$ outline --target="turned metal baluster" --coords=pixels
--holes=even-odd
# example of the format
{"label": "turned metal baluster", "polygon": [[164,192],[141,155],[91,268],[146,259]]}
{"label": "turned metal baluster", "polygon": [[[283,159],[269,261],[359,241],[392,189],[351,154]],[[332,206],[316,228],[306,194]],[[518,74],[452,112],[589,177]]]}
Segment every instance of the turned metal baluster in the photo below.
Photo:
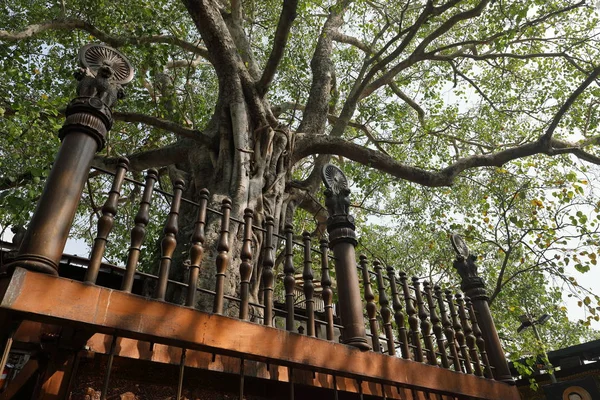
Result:
{"label": "turned metal baluster", "polygon": [[419,278],[415,277],[412,278],[418,310],[418,314],[420,321],[420,327],[427,354],[427,359],[429,364],[438,366],[437,359],[434,348],[431,329],[432,325],[428,318],[428,314],[425,308],[420,286]]}
{"label": "turned metal baluster", "polygon": [[273,291],[274,275],[273,270],[274,262],[273,249],[274,251],[273,242],[273,238],[274,218],[271,216],[267,216],[265,222],[266,231],[264,238],[263,271],[262,269],[263,294],[264,312],[264,325],[268,326],[272,326],[273,318]]}
{"label": "turned metal baluster", "polygon": [[253,268],[251,263],[252,257],[252,233],[253,211],[252,209],[246,208],[244,212],[244,225],[243,242],[240,254],[241,263],[239,268],[241,281],[240,286],[240,305],[239,318],[242,320],[249,320],[249,298],[250,280]]}
{"label": "turned metal baluster", "polygon": [[464,335],[461,323],[459,322],[458,315],[454,302],[452,294],[450,290],[445,291],[449,309],[452,320],[456,338],[460,351],[463,361],[464,368],[468,374],[472,374],[473,372],[467,347],[465,341],[465,335]]}
{"label": "turned metal baluster", "polygon": [[161,257],[158,282],[154,298],[161,300],[165,299],[170,268],[172,261],[172,257],[177,244],[176,237],[178,230],[178,218],[182,194],[184,189],[184,180],[178,179],[174,184],[173,188],[174,196],[171,204],[171,208],[164,229],[164,236],[161,242]]}
{"label": "turned metal baluster", "polygon": [[420,341],[418,328],[419,324],[419,318],[416,316],[417,312],[413,304],[410,294],[406,273],[400,271],[400,279],[403,290],[406,310],[408,315],[409,331],[409,335],[413,348],[414,360],[418,362],[423,362],[423,356],[421,343]]}
{"label": "turned metal baluster", "polygon": [[379,297],[380,311],[387,342],[388,352],[389,355],[395,355],[395,346],[391,321],[391,311],[389,307],[389,301],[387,297],[384,281],[381,263],[377,259],[374,262],[374,267],[377,277],[377,281]]}
{"label": "turned metal baluster", "polygon": [[303,234],[304,254],[303,285],[303,291],[305,295],[305,299],[307,320],[307,336],[315,336],[314,298],[313,297],[314,293],[313,274],[312,270],[311,249],[311,237],[310,233],[305,231]]}
{"label": "turned metal baluster", "polygon": [[433,297],[431,285],[427,280],[423,284],[424,290],[426,297],[430,315],[430,319],[433,326],[433,331],[436,338],[437,347],[439,352],[441,356],[441,363],[444,368],[449,368],[449,362],[444,343],[443,330],[440,318],[437,313],[436,309],[436,305]]}
{"label": "turned metal baluster", "polygon": [[328,239],[323,238],[320,240],[321,262],[321,279],[322,295],[327,325],[326,326],[326,336],[327,340],[334,340],[334,335],[333,306],[332,302],[333,298],[333,292],[331,287],[332,283],[329,272],[328,253]]}
{"label": "turned metal baluster", "polygon": [[149,221],[149,213],[154,185],[158,178],[158,171],[151,169],[147,171],[145,179],[145,185],[138,212],[134,218],[135,225],[131,231],[131,241],[126,266],[126,270],[123,279],[121,290],[127,292],[131,292],[135,273],[141,250],[141,246],[144,240],[146,232],[146,226]]}
{"label": "turned metal baluster", "polygon": [[466,296],[465,299],[467,308],[472,325],[473,332],[476,338],[476,344],[480,354],[485,368],[484,373],[485,377],[490,378],[494,377],[491,370],[489,359],[487,353],[485,349],[485,341],[483,338],[482,332],[477,321],[477,318],[475,310],[470,298]]}
{"label": "turned metal baluster", "polygon": [[458,306],[459,315],[465,336],[468,349],[470,356],[470,360],[474,365],[474,371],[475,375],[479,376],[483,376],[479,356],[477,352],[475,341],[476,341],[473,331],[468,319],[463,298],[461,294],[457,294],[455,295]]}
{"label": "turned metal baluster", "polygon": [[203,188],[200,192],[199,209],[197,219],[195,223],[194,230],[191,239],[189,276],[188,285],[188,290],[186,298],[186,306],[191,307],[195,307],[196,301],[197,284],[201,262],[203,258],[204,252],[203,246],[206,238],[205,235],[206,213],[209,195],[209,191]]}
{"label": "turned metal baluster", "polygon": [[222,314],[224,306],[224,285],[226,276],[226,272],[229,264],[229,230],[231,206],[231,200],[228,198],[224,198],[222,202],[221,210],[222,214],[220,235],[217,247],[218,254],[216,260],[216,271],[215,296],[213,306],[213,313]]}
{"label": "turned metal baluster", "polygon": [[290,331],[294,331],[294,301],[295,269],[293,263],[293,226],[290,224],[286,224],[284,232],[285,234],[285,249],[284,272],[285,275],[284,280],[284,286],[286,295],[285,300],[287,314],[286,317],[286,330]]}
{"label": "turned metal baluster", "polygon": [[366,307],[372,338],[372,343],[373,351],[379,353],[381,350],[379,339],[379,329],[376,314],[376,306],[374,300],[375,297],[371,287],[367,258],[365,255],[360,255],[360,263],[362,272],[364,291],[364,295],[366,302]]}
{"label": "turned metal baluster", "polygon": [[402,358],[406,359],[410,359],[410,355],[408,343],[408,339],[405,324],[405,317],[402,311],[402,306],[399,297],[396,280],[396,273],[393,267],[387,266],[387,271],[390,282],[392,297],[392,302],[394,313],[394,319],[397,326]]}
{"label": "turned metal baluster", "polygon": [[442,292],[441,286],[435,286],[434,289],[440,310],[444,332],[450,352],[452,358],[453,366],[455,371],[461,371],[460,360],[458,354],[458,350],[456,346],[455,337],[455,333],[450,320],[446,309],[445,302]]}
{"label": "turned metal baluster", "polygon": [[120,197],[120,191],[127,171],[129,166],[129,160],[123,157],[119,159],[112,185],[108,197],[101,210],[102,214],[97,223],[97,233],[91,253],[89,265],[87,269],[84,282],[95,284],[96,282],[109,235],[114,225],[114,218],[117,212],[118,201]]}

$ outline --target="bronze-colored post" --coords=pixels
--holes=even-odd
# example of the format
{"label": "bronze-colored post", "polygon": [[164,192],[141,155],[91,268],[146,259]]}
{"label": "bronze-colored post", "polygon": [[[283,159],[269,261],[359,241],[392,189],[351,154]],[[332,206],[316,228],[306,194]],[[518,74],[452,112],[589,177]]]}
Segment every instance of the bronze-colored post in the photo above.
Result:
{"label": "bronze-colored post", "polygon": [[482,332],[483,339],[485,340],[487,353],[491,364],[494,368],[494,375],[495,379],[511,383],[513,382],[509,367],[489,308],[488,298],[485,288],[485,284],[483,280],[477,273],[476,256],[469,254],[465,244],[465,250],[459,254],[454,262],[454,266],[461,277],[461,288],[465,295],[470,297],[475,311],[478,317],[479,326]]}
{"label": "bronze-colored post", "polygon": [[468,348],[471,360],[474,366],[475,375],[479,376],[483,376],[479,356],[477,352],[476,345],[476,339],[473,333],[473,331],[468,319],[467,314],[465,307],[464,301],[461,294],[458,293],[455,295],[458,306],[459,315],[466,339],[466,343]]}
{"label": "bronze-colored post", "polygon": [[103,385],[100,397],[100,400],[106,400],[108,392],[110,380],[110,376],[112,371],[112,367],[116,348],[117,336],[113,336],[112,339],[109,353],[108,358],[107,365],[104,378]]}
{"label": "bronze-colored post", "polygon": [[328,256],[328,241],[325,237],[320,240],[321,262],[321,280],[322,294],[326,319],[326,336],[327,340],[334,340],[334,334],[333,306],[332,302],[333,298],[333,292],[331,288],[332,283],[329,271]]}
{"label": "bronze-colored post", "polygon": [[372,337],[372,345],[373,351],[378,353],[381,352],[381,348],[379,338],[379,327],[376,314],[376,307],[374,299],[375,297],[371,287],[370,278],[370,274],[368,266],[367,257],[364,255],[360,255],[360,263],[363,280],[364,295],[366,302],[367,315],[369,319],[369,324]]}
{"label": "bronze-colored post", "polygon": [[109,235],[114,225],[114,218],[117,212],[118,201],[120,197],[120,191],[127,171],[129,166],[129,162],[127,158],[119,158],[113,182],[106,201],[101,209],[102,215],[99,219],[97,225],[97,233],[91,253],[90,260],[84,280],[85,282],[95,284],[96,282]]}
{"label": "bronze-colored post", "polygon": [[443,296],[441,286],[435,286],[434,289],[440,310],[444,332],[450,352],[452,359],[453,366],[455,371],[462,371],[457,346],[456,348],[455,334],[445,306],[445,301]]}
{"label": "bronze-colored post", "polygon": [[[122,86],[133,79],[133,70],[124,56],[112,48],[100,45],[87,45],[80,50],[79,59],[82,68],[78,77],[80,81],[77,88],[77,97],[70,102],[65,112],[66,120],[58,134],[62,142],[45,186],[15,259],[7,268],[12,269],[17,267],[58,276],[58,267],[79,203],[94,155],[105,146],[105,138],[113,123],[111,108],[122,95]],[[101,47],[101,51],[90,55],[87,50]]]}
{"label": "bronze-colored post", "polygon": [[184,181],[178,178],[173,186],[174,196],[171,203],[171,208],[164,227],[164,235],[161,244],[161,258],[159,270],[159,278],[154,298],[161,300],[165,299],[172,257],[176,247],[177,243],[176,237],[178,232],[178,219],[181,200],[184,187]]}
{"label": "bronze-colored post", "polygon": [[389,355],[395,355],[395,346],[391,320],[391,311],[389,307],[389,301],[386,293],[386,289],[382,272],[383,268],[381,264],[378,260],[374,260],[374,268],[376,273],[380,308],[380,312],[383,324],[384,331],[386,336],[388,352]]}
{"label": "bronze-colored post", "polygon": [[285,255],[283,272],[285,273],[284,280],[286,315],[286,330],[290,331],[294,331],[294,301],[295,269],[293,263],[293,226],[290,224],[286,224],[284,229],[285,239]]}
{"label": "bronze-colored post", "polygon": [[430,319],[433,326],[433,331],[436,338],[437,347],[439,352],[441,356],[441,363],[444,368],[449,368],[449,362],[444,343],[443,330],[439,316],[437,314],[435,301],[434,301],[430,282],[426,281],[423,284],[424,292],[425,292],[430,315]]}
{"label": "bronze-colored post", "polygon": [[387,269],[392,295],[392,302],[394,313],[394,319],[396,323],[398,331],[398,339],[400,343],[402,358],[406,359],[410,359],[410,355],[408,343],[408,339],[406,330],[404,313],[402,311],[402,305],[399,298],[396,279],[396,273],[393,267],[388,266]]}
{"label": "bronze-colored post", "polygon": [[463,361],[462,365],[468,374],[472,374],[473,372],[468,351],[466,346],[465,337],[462,326],[458,318],[458,314],[451,291],[447,289],[445,292],[452,321],[455,334],[456,341],[457,341],[461,356]]}
{"label": "bronze-colored post", "polygon": [[429,364],[434,365],[438,365],[432,338],[431,323],[428,319],[428,314],[424,306],[424,303],[421,291],[419,279],[416,277],[412,278],[414,288],[420,322],[420,327],[427,354],[426,356]]}
{"label": "bronze-colored post", "polygon": [[303,233],[304,254],[303,283],[303,291],[305,295],[305,299],[307,320],[307,336],[315,337],[315,327],[314,304],[314,290],[311,253],[311,236],[309,232],[305,231]]}
{"label": "bronze-colored post", "polygon": [[176,400],[181,400],[182,398],[183,386],[183,382],[185,370],[186,357],[187,349],[183,348],[182,347],[182,351],[181,355],[179,368],[178,383],[177,391]]}
{"label": "bronze-colored post", "polygon": [[229,236],[230,214],[232,206],[231,200],[228,198],[222,199],[222,205],[221,210],[222,214],[220,235],[217,247],[218,254],[216,260],[216,271],[215,296],[213,306],[213,312],[216,314],[222,314],[224,306],[224,285],[226,276],[226,272],[229,264]]}
{"label": "bronze-colored post", "polygon": [[244,225],[243,242],[240,255],[241,263],[239,268],[241,281],[240,286],[240,307],[239,318],[242,320],[249,320],[249,294],[250,280],[252,273],[252,266],[251,262],[252,258],[252,232],[253,210],[247,207],[244,212]]}
{"label": "bronze-colored post", "polygon": [[121,290],[127,292],[131,292],[133,285],[134,278],[137,265],[141,251],[141,247],[145,237],[146,231],[146,226],[149,221],[149,212],[151,204],[154,185],[158,178],[158,172],[154,169],[148,169],[145,179],[145,186],[140,203],[138,211],[134,219],[135,224],[130,233],[131,239],[126,266],[126,270],[123,278]]}
{"label": "bronze-colored post", "polygon": [[206,189],[201,189],[200,194],[198,216],[194,227],[194,231],[191,238],[190,259],[190,265],[188,285],[188,290],[186,298],[186,307],[196,307],[196,292],[200,266],[204,253],[205,231],[207,206],[209,195],[209,191]]}
{"label": "bronze-colored post", "polygon": [[485,347],[485,342],[482,336],[482,333],[478,325],[476,313],[473,307],[473,305],[469,297],[465,297],[466,304],[470,319],[472,324],[473,332],[476,338],[476,344],[480,354],[484,365],[484,373],[485,377],[489,378],[493,378],[489,361]]}
{"label": "bronze-colored post", "polygon": [[414,360],[418,362],[423,362],[423,356],[421,342],[419,336],[419,332],[418,328],[419,324],[419,320],[417,316],[417,312],[413,304],[410,294],[406,273],[400,271],[400,279],[404,293],[405,305],[408,316],[409,330],[409,334],[413,348]]}
{"label": "bronze-colored post", "polygon": [[343,343],[356,347],[362,350],[369,350],[363,318],[362,306],[356,262],[355,247],[357,243],[355,231],[354,219],[349,213],[350,201],[349,197],[350,191],[348,187],[346,178],[340,169],[328,163],[322,170],[322,177],[326,187],[325,194],[325,201],[329,216],[327,222],[327,230],[329,234],[329,245],[334,255],[338,297],[340,308],[340,315],[343,327]]}
{"label": "bronze-colored post", "polygon": [[266,230],[264,238],[263,268],[262,272],[263,292],[264,314],[264,325],[268,326],[272,326],[273,320],[273,291],[274,275],[273,270],[274,262],[273,249],[274,251],[273,240],[274,217],[268,215],[265,220],[265,224]]}

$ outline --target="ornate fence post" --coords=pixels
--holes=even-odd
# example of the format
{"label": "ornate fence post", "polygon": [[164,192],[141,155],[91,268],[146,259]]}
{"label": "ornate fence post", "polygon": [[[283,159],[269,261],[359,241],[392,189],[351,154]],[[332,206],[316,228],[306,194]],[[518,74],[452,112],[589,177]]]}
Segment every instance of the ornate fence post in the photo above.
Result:
{"label": "ornate fence post", "polygon": [[343,343],[356,347],[362,350],[369,350],[364,323],[360,290],[356,262],[355,247],[357,243],[355,232],[354,218],[349,213],[350,202],[349,197],[350,192],[346,178],[341,170],[333,165],[328,164],[323,167],[322,178],[326,187],[325,194],[325,201],[329,214],[327,222],[327,228],[329,235],[329,246],[334,254],[338,297],[342,324],[344,328],[343,337]]}
{"label": "ornate fence post", "polygon": [[451,237],[453,246],[457,254],[456,260],[454,262],[454,267],[461,277],[461,290],[471,299],[474,310],[477,315],[478,324],[485,342],[490,363],[494,368],[493,374],[495,379],[512,383],[513,381],[506,358],[501,345],[489,307],[488,298],[485,288],[485,283],[482,278],[478,276],[477,267],[475,263],[476,257],[469,254],[469,250],[464,241],[459,235],[453,234]]}
{"label": "ornate fence post", "polygon": [[92,44],[83,47],[79,53],[80,70],[77,76],[80,82],[77,87],[77,97],[70,102],[66,110],[66,121],[58,133],[62,143],[40,199],[16,258],[9,268],[19,267],[54,275],[58,275],[58,267],[89,171],[94,154],[105,146],[105,138],[113,123],[111,108],[123,94],[121,86],[132,80],[134,72],[128,61],[121,53],[107,46]]}

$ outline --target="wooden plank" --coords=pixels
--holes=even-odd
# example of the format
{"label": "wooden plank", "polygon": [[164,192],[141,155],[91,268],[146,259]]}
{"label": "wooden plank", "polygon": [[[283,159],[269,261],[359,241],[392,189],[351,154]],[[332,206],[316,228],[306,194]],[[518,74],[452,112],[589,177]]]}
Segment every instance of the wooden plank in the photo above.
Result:
{"label": "wooden plank", "polygon": [[278,364],[295,368],[313,370],[350,378],[408,385],[419,388],[487,399],[520,399],[517,388],[507,384],[371,352],[363,352],[351,347],[230,318],[206,313],[122,292],[28,271],[18,268],[14,273],[5,295],[0,304],[0,308],[17,312],[32,320],[78,325],[90,328],[98,332],[239,357],[259,361],[271,361]]}

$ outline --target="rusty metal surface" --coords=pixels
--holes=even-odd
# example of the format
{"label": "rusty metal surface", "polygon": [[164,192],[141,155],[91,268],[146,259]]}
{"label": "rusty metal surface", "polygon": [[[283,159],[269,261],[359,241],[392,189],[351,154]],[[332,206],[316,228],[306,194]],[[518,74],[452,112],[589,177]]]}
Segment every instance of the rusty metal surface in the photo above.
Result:
{"label": "rusty metal surface", "polygon": [[33,320],[87,326],[99,332],[197,350],[201,350],[258,361],[270,360],[280,365],[332,374],[349,378],[392,383],[486,399],[519,399],[519,394],[514,386],[370,352],[363,352],[351,347],[291,333],[217,315],[213,315],[121,292],[36,273],[18,268],[13,275],[10,287],[0,304],[0,308],[14,312]]}

